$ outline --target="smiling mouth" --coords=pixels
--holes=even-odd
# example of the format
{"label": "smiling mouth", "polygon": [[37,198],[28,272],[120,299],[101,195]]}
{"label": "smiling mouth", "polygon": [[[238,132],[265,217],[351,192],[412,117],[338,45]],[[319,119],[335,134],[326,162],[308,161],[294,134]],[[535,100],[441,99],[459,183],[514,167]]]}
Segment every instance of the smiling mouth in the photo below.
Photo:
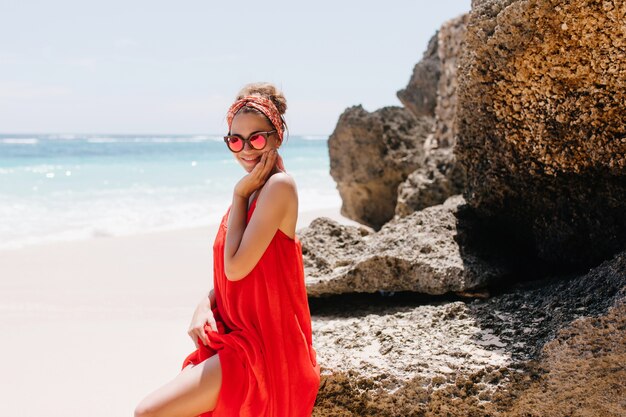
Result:
{"label": "smiling mouth", "polygon": [[260,157],[252,158],[248,159],[243,157],[241,159],[247,162],[254,162],[258,161]]}

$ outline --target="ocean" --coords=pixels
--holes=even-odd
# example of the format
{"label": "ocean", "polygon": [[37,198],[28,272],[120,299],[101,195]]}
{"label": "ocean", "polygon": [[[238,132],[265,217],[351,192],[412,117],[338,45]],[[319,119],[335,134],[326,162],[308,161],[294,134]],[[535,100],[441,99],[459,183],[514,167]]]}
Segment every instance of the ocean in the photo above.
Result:
{"label": "ocean", "polygon": [[[66,134],[30,135],[0,134],[0,249],[17,248],[41,243],[126,235],[217,224],[231,202],[233,187],[246,173],[227,149],[220,135],[73,135]],[[287,138],[280,150],[286,170],[295,180],[299,188],[299,212],[338,207],[341,202],[335,183],[329,173],[328,136],[297,136]]]}

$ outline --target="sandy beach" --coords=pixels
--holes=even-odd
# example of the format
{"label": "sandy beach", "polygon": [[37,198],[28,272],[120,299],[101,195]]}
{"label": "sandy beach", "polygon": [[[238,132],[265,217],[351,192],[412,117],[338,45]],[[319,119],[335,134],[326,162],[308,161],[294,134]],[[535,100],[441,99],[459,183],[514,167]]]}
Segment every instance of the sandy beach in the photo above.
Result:
{"label": "sandy beach", "polygon": [[[3,371],[3,387],[0,391],[0,414],[14,416],[115,416],[132,415],[135,405],[147,394],[176,375],[185,356],[195,349],[193,343],[186,333],[195,305],[212,284],[212,245],[217,225],[197,228],[137,235],[48,244],[0,251],[0,333],[2,337],[0,348],[0,367]],[[338,208],[300,213],[297,229],[304,227],[317,217],[326,216],[345,224],[357,224],[341,215]]]}

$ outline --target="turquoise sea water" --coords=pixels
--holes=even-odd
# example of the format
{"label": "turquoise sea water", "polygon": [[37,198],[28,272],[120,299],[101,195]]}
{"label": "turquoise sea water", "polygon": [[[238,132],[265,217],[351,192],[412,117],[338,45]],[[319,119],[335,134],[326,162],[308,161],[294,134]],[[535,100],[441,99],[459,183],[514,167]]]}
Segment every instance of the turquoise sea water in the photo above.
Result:
{"label": "turquoise sea water", "polygon": [[[229,152],[220,135],[14,135],[0,134],[0,248],[15,248],[44,242],[124,235],[159,230],[167,230],[218,223],[230,203],[234,186],[246,173]],[[329,171],[327,136],[290,136],[280,149],[287,171],[298,184],[300,212],[340,206],[341,201]]]}

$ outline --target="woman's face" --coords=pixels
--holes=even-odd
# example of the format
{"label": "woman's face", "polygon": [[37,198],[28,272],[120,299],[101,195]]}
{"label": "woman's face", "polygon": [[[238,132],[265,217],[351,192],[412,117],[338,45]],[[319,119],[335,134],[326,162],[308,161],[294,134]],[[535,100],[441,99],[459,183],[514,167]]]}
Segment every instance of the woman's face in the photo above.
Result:
{"label": "woman's face", "polygon": [[[238,135],[244,138],[249,138],[252,133],[272,131],[274,128],[270,122],[263,116],[252,113],[237,113],[232,120],[230,135]],[[267,143],[263,149],[257,150],[253,148],[246,142],[243,149],[239,152],[232,152],[233,156],[247,172],[251,172],[255,165],[259,162],[263,154],[274,148],[278,148],[280,141],[276,132],[268,134]]]}

